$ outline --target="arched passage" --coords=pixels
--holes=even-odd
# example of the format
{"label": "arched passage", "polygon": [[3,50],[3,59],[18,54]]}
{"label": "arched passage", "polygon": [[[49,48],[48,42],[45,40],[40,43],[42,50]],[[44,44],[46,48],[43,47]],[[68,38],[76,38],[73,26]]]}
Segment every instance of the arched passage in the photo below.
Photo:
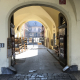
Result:
{"label": "arched passage", "polygon": [[[70,38],[70,33],[69,30],[70,32],[70,27],[69,26],[71,26],[71,21],[69,16],[70,16],[65,9],[59,6],[54,5],[56,6],[54,6],[50,4],[50,5],[47,3],[43,3],[43,4],[39,2],[40,3],[36,2],[34,3],[33,1],[33,3],[29,3],[29,5],[27,2],[27,4],[20,7],[20,6],[12,11],[9,17],[9,21],[10,19],[10,18],[12,14],[12,13],[21,8],[27,6],[25,7],[30,6],[34,5],[32,6],[37,5],[39,5],[37,6],[41,5],[53,8],[58,10],[63,13],[66,18],[67,22],[68,20],[68,34],[66,35],[69,35],[67,38],[68,40],[68,45],[70,41],[70,40],[69,36]],[[67,47],[68,51],[67,49],[68,55],[67,54],[68,58],[67,60],[69,61],[67,61],[69,66],[70,64],[70,59],[72,59],[68,57],[71,55],[69,53],[70,50],[69,49],[71,48],[69,44]]]}
{"label": "arched passage", "polygon": [[[31,2],[33,1],[28,2],[27,0],[26,1],[22,3],[20,2],[18,3],[17,1],[16,5],[14,1],[13,5],[8,9],[7,8],[7,13],[5,14],[7,14],[5,18],[6,22],[3,23],[6,23],[2,26],[6,26],[6,28],[7,32],[6,30],[7,34],[7,37],[11,36],[8,34],[9,33],[11,33],[9,31],[11,30],[9,28],[11,27],[8,27],[10,22],[7,21],[10,21],[10,16],[11,18],[12,13],[21,8],[25,6],[36,5],[43,5],[54,8],[58,10],[64,14],[68,22],[68,47],[67,45],[68,49],[68,64],[71,65],[75,63],[77,61],[73,62],[71,59],[73,58],[71,57],[73,50],[72,52],[72,47],[73,49],[75,48],[71,46],[74,46],[69,44],[71,44],[74,43],[70,41],[72,41],[71,36],[71,31],[72,33],[71,27],[76,25],[74,24],[76,23],[72,24],[73,20],[74,22],[75,20],[74,16],[73,18],[70,17],[75,15],[74,14],[70,5],[69,3],[70,8],[69,12],[70,10],[70,13],[68,13],[68,8],[63,6],[60,6],[57,1],[53,2],[55,1],[51,2],[47,1],[48,2],[44,1],[37,1]],[[5,51],[1,52],[4,53],[5,53],[6,49],[7,45],[5,48]],[[7,62],[6,66],[10,65],[8,63]],[[5,44],[8,44],[6,42],[5,40]],[[15,5],[14,6],[14,4],[15,4]],[[2,19],[2,21],[3,21],[3,20]],[[2,40],[1,39],[1,41],[2,41]],[[6,58],[6,60],[7,60],[7,59]]]}
{"label": "arched passage", "polygon": [[[48,32],[47,30],[47,36],[48,34],[50,35],[48,36],[50,36],[51,33],[50,34],[49,33],[50,32],[52,31],[51,30],[50,28]],[[32,17],[34,20],[35,18],[34,19],[35,16],[34,15],[32,16],[32,13],[30,17]],[[25,19],[21,22],[25,22],[23,21],[28,20],[28,18],[26,19]],[[19,25],[16,26],[19,26],[20,24],[19,22]],[[16,30],[17,27],[14,29]],[[18,11],[18,13],[19,13],[19,12]],[[28,13],[28,15],[29,15],[29,14]],[[18,16],[17,17],[18,19]],[[30,19],[31,18],[29,18],[29,19]],[[54,25],[55,25],[55,24],[54,23]],[[49,41],[49,43],[50,43],[50,42]],[[49,45],[48,44],[48,46],[49,46]]]}
{"label": "arched passage", "polygon": [[[62,10],[58,8],[57,8],[54,6],[49,5],[45,4],[40,4],[40,3],[37,5],[44,5],[49,7],[54,8],[58,10],[64,14],[67,20],[70,21],[67,19],[70,17],[67,17],[66,13]],[[20,8],[25,7],[25,5],[20,7],[19,8],[17,8],[14,10],[13,11],[10,15],[11,16],[14,11],[19,9]],[[38,4],[33,4],[35,3],[26,5],[26,8],[28,6],[33,6]],[[69,22],[68,22],[68,26],[69,24]],[[66,59],[68,60],[70,59]],[[70,34],[69,33],[69,35],[70,35]],[[71,61],[69,61],[69,62],[70,62]]]}
{"label": "arched passage", "polygon": [[[50,34],[50,35],[49,38],[51,35],[52,39],[53,37],[51,34],[53,34],[53,26],[55,26],[54,30],[57,32],[55,29],[56,27],[54,20],[53,20],[55,17],[52,19],[50,15],[49,16],[49,12],[48,14],[43,8],[43,6],[27,6],[29,7],[25,7],[18,10],[14,13],[14,20],[15,30],[16,32],[18,25],[19,27],[21,23],[22,24],[26,22],[26,21],[35,20],[41,22],[44,26],[45,27],[50,30],[48,31]],[[56,10],[57,15],[56,13],[57,16],[58,14],[60,12]],[[55,11],[53,8],[53,12],[55,15],[54,11]],[[57,24],[57,19],[56,22]],[[50,41],[50,40],[49,39],[49,41]]]}

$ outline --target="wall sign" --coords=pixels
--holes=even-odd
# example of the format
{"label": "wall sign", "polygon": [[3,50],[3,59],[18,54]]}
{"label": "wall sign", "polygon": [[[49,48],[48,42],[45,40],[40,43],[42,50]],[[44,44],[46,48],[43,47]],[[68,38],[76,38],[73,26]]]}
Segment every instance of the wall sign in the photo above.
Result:
{"label": "wall sign", "polygon": [[4,47],[4,43],[0,43],[0,48],[3,48]]}
{"label": "wall sign", "polygon": [[44,41],[44,38],[40,38],[39,42],[40,41]]}
{"label": "wall sign", "polygon": [[66,4],[66,0],[59,0],[59,4]]}

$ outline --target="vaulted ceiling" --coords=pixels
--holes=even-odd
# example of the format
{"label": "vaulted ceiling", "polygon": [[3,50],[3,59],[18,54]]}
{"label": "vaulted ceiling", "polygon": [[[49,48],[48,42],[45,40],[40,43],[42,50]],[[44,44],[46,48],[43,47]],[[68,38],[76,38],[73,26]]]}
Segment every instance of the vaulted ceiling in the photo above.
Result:
{"label": "vaulted ceiling", "polygon": [[50,28],[48,29],[52,31],[53,26],[57,27],[58,25],[58,15],[60,12],[52,8],[43,6],[28,6],[30,7],[25,7],[18,10],[14,13],[14,19],[15,31],[16,31],[18,26],[20,26],[25,23],[32,20],[38,21],[43,24],[45,28]]}

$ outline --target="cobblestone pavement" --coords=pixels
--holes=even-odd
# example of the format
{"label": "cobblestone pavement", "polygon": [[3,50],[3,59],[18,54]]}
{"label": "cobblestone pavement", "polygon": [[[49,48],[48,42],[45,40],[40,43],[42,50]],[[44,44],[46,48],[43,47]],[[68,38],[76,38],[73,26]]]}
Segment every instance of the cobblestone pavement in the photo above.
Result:
{"label": "cobblestone pavement", "polygon": [[[45,48],[45,50],[43,46],[41,46],[42,49],[33,49],[27,50],[27,51],[16,56],[16,59],[19,59],[17,65],[16,63],[15,67],[17,71],[17,74],[15,75],[0,75],[0,80],[78,80],[76,79],[80,80],[78,78],[79,76],[76,75],[76,76],[75,75],[76,73],[71,74],[67,73],[63,73],[62,70],[63,68],[59,63],[47,50],[47,48]],[[29,70],[35,70],[37,71],[33,73],[29,73]],[[77,78],[78,79],[74,78],[77,77]],[[38,47],[40,48],[40,46]]]}
{"label": "cobblestone pavement", "polygon": [[[20,62],[15,65],[16,71],[17,69],[18,74],[25,74],[29,72],[29,70],[36,70],[37,73],[61,73],[63,68],[59,63],[47,50],[47,48],[44,49],[43,45],[42,47],[41,45],[42,49],[38,49],[35,48],[27,50],[27,51],[16,56],[16,59],[19,59]],[[38,45],[34,46],[37,47],[37,46]],[[40,46],[38,47],[40,48]],[[26,61],[23,61],[24,60]]]}
{"label": "cobblestone pavement", "polygon": [[0,75],[0,80],[8,80],[9,78],[15,76],[13,75]]}
{"label": "cobblestone pavement", "polygon": [[[17,74],[7,78],[7,79],[6,78],[0,79],[1,80],[78,80],[71,74],[63,73],[38,73],[40,74],[36,73],[30,74],[31,73],[27,74]],[[8,76],[8,75],[7,74],[7,76]]]}

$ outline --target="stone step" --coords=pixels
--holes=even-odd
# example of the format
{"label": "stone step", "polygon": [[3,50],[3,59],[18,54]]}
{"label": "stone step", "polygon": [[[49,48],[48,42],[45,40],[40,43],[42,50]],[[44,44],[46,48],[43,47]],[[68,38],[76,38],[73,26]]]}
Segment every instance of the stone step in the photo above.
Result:
{"label": "stone step", "polygon": [[77,80],[72,74],[64,73],[42,73],[38,74],[40,73],[35,73],[31,74],[27,73],[29,74],[17,74],[9,78],[8,80]]}

